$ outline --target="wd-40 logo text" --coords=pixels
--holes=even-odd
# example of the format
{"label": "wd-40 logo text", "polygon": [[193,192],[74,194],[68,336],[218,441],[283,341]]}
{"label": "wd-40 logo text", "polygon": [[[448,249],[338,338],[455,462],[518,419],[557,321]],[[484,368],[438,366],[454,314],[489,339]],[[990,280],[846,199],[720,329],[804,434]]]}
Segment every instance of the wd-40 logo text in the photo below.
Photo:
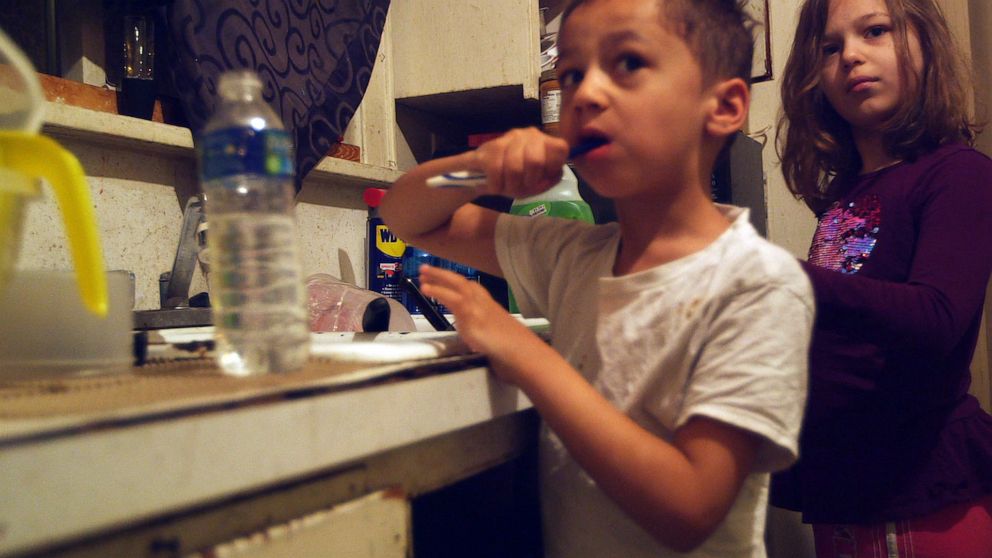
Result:
{"label": "wd-40 logo text", "polygon": [[405,243],[393,234],[386,225],[377,225],[375,231],[376,239],[375,237],[376,248],[381,252],[389,256],[396,257],[402,257],[406,247]]}

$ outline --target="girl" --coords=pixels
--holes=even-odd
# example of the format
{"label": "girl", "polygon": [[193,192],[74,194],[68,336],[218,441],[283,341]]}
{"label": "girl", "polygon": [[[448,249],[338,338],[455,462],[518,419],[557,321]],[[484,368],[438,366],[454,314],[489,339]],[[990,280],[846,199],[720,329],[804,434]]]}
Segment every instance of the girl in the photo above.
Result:
{"label": "girl", "polygon": [[773,480],[772,504],[803,512],[804,521],[813,525],[817,557],[899,556],[992,557],[992,419],[969,393],[969,365],[976,343],[992,261],[992,160],[970,148],[976,128],[967,115],[964,74],[945,21],[933,0],[807,0],[802,7],[796,38],[782,84],[784,113],[779,124],[779,149],[787,185],[820,219],[805,268],[813,283],[818,313],[811,353],[810,393],[798,464]]}

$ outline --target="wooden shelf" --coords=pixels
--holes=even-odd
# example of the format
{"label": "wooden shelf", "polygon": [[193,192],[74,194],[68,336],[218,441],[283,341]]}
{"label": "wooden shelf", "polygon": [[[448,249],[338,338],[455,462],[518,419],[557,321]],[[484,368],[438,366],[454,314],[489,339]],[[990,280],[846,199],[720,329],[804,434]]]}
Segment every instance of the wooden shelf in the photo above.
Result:
{"label": "wooden shelf", "polygon": [[[100,144],[153,154],[194,159],[192,136],[188,128],[97,111],[49,101],[46,107],[46,119],[43,132],[57,138],[63,138]],[[363,186],[388,186],[402,175],[400,171],[332,157],[325,157],[309,174],[305,181],[344,187]]]}
{"label": "wooden shelf", "polygon": [[53,102],[47,102],[45,109],[45,123],[43,127],[43,133],[59,138],[64,138],[125,148],[131,150],[163,155],[194,157],[191,132],[187,128],[88,109],[71,105]]}
{"label": "wooden shelf", "polygon": [[401,177],[403,172],[398,170],[385,168],[332,157],[325,157],[311,172],[304,182],[328,183],[334,185],[348,187],[387,187]]}
{"label": "wooden shelf", "polygon": [[504,130],[508,128],[540,124],[540,105],[538,100],[526,98],[521,84],[465,91],[441,93],[416,97],[397,98],[397,104],[413,109],[433,114],[470,133]]}

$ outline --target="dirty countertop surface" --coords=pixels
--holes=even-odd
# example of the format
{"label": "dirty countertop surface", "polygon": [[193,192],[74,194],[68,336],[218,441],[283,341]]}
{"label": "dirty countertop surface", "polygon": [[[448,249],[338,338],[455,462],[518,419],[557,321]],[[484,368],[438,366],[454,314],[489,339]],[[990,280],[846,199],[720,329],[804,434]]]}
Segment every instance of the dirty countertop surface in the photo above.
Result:
{"label": "dirty countertop surface", "polygon": [[203,327],[151,333],[146,364],[126,369],[77,371],[69,374],[0,375],[0,444],[5,445],[22,438],[57,435],[63,431],[75,431],[125,421],[148,421],[164,416],[249,405],[278,398],[294,398],[351,389],[374,384],[442,373],[485,363],[480,355],[472,354],[454,332],[419,333],[329,333],[312,335],[311,358],[303,369],[288,373],[238,377],[225,376],[213,362],[213,328]]}
{"label": "dirty countertop surface", "polygon": [[309,363],[298,372],[243,378],[227,377],[218,372],[201,335],[196,332],[189,338],[169,339],[162,347],[150,346],[149,365],[122,371],[33,380],[0,380],[0,556],[197,504],[326,469],[528,409],[531,404],[520,391],[492,377],[483,356],[470,352],[452,332],[406,338],[399,334],[344,334],[315,338]]}

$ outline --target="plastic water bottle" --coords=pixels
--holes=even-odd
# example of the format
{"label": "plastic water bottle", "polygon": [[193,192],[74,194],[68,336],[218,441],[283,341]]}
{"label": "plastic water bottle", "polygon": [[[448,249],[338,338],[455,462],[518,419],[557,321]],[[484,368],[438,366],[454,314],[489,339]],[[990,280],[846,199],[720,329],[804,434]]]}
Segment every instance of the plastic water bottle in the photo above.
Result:
{"label": "plastic water bottle", "polygon": [[216,111],[198,138],[197,149],[208,225],[207,242],[211,260],[211,291],[218,363],[225,373],[239,376],[290,371],[302,367],[309,355],[309,331],[305,288],[300,264],[297,227],[294,212],[294,168],[291,142],[278,117],[261,97],[262,84],[256,74],[248,70],[222,73],[218,86],[220,98]]}

